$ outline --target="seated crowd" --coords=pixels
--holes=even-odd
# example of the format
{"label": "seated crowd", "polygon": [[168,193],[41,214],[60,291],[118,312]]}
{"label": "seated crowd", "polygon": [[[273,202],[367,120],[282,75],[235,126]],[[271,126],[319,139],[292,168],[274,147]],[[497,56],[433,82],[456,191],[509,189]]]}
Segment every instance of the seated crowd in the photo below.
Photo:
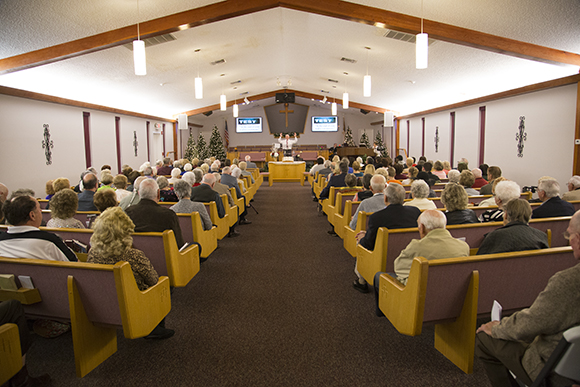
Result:
{"label": "seated crowd", "polygon": [[[244,175],[252,175],[247,171],[248,163],[226,160],[223,164],[214,158],[203,160],[178,160],[172,166],[170,158],[166,158],[155,167],[146,163],[137,171],[125,165],[121,174],[113,176],[108,165],[102,167],[100,174],[92,167],[83,172],[77,185],[73,188],[67,178],[51,179],[46,185],[47,199],[51,217],[45,225],[50,228],[93,228],[87,262],[114,264],[119,261],[130,262],[139,290],[144,290],[157,283],[159,276],[144,252],[133,248],[131,232],[162,232],[166,230],[173,230],[178,248],[186,245],[176,213],[199,212],[204,230],[210,230],[214,225],[203,203],[216,201],[219,218],[226,216],[220,195],[225,194],[231,207],[235,204],[229,189],[234,188],[238,198],[243,198],[246,206],[245,198],[240,187]],[[77,256],[57,235],[39,228],[44,225],[41,207],[32,190],[26,189],[10,190],[0,182],[0,224],[8,224],[7,230],[0,231],[0,256],[8,258],[29,258],[64,261],[78,261]],[[145,338],[152,339],[165,339],[173,336],[174,331],[165,327],[164,320]],[[91,211],[100,213],[91,225],[86,225],[75,217],[78,211]],[[247,211],[244,207],[240,212],[238,221],[231,227],[228,236],[233,237],[241,234],[233,228],[238,224],[251,224],[247,217]],[[164,202],[173,204],[166,207],[159,204]],[[181,165],[187,166],[182,176]]]}
{"label": "seated crowd", "polygon": [[[366,230],[356,234],[358,245],[373,251],[378,228],[383,227],[390,229],[418,227],[420,239],[413,239],[394,261],[394,273],[388,273],[405,286],[413,259],[420,256],[429,259],[464,257],[470,255],[470,247],[466,242],[454,238],[446,229],[446,225],[499,221],[504,222],[502,226],[483,236],[483,241],[476,251],[479,255],[549,248],[547,234],[529,225],[530,219],[572,216],[566,235],[573,249],[575,258],[580,259],[580,213],[575,214],[574,205],[570,201],[580,200],[580,176],[573,176],[568,183],[568,191],[560,198],[560,186],[556,179],[546,176],[539,179],[537,187],[538,199],[528,201],[520,198],[522,191],[517,183],[504,178],[500,167],[483,165],[469,171],[467,160],[462,159],[457,170],[452,170],[448,162],[430,162],[422,157],[416,164],[414,158],[408,158],[404,165],[402,157],[393,160],[387,157],[376,161],[367,156],[365,165],[362,159],[357,160],[358,168],[366,171],[358,185],[362,187],[352,202],[360,202],[348,226],[355,231],[360,211],[370,213]],[[580,324],[580,294],[577,290],[577,283],[580,278],[580,263],[573,267],[555,274],[530,308],[522,310],[508,317],[482,325],[478,330],[476,355],[483,362],[485,370],[493,386],[517,386],[514,376],[530,386],[566,330]],[[327,201],[330,187],[346,187],[348,160],[335,157],[329,165],[330,173],[321,166],[329,162],[321,158],[311,172],[317,179],[323,172],[327,177],[327,184],[315,201]],[[478,206],[497,206],[486,211],[478,218],[469,203],[470,196],[493,195]],[[433,201],[429,200],[433,185],[444,180],[445,187],[441,194],[442,210],[437,210]],[[353,284],[354,288],[363,293],[368,293],[368,285],[358,271],[356,262],[354,271],[357,277]],[[374,290],[377,316],[384,316],[378,305],[380,271],[374,276]],[[570,386],[571,381],[552,374],[549,379]],[[405,201],[406,192],[401,184],[410,185],[410,200]],[[533,210],[529,202],[541,202]]]}

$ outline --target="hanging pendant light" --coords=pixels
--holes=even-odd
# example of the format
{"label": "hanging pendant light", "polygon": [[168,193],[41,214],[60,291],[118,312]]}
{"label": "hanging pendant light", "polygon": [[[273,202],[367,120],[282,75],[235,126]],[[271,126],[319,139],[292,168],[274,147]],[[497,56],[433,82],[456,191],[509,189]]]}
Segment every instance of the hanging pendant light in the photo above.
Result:
{"label": "hanging pendant light", "polygon": [[237,103],[234,103],[233,108],[233,117],[236,118],[238,117],[239,113],[239,108]]}
{"label": "hanging pendant light", "polygon": [[[346,77],[345,79],[345,90],[343,94],[343,98],[342,103],[343,109],[348,109],[349,107],[349,95],[347,91],[347,86]],[[347,72],[344,72],[345,76],[349,76]]]}
{"label": "hanging pendant light", "polygon": [[423,0],[421,3],[421,33],[416,35],[416,69],[426,69],[428,66],[428,34],[423,32]]}
{"label": "hanging pendant light", "polygon": [[366,50],[367,48],[367,74],[364,76],[363,81],[363,96],[366,97],[371,97],[371,77],[368,73],[368,59],[370,48],[371,47],[365,47]]}
{"label": "hanging pendant light", "polygon": [[[202,79],[199,75],[199,57],[197,63],[198,67],[197,76],[195,79],[195,98],[198,99],[203,99],[203,86]],[[196,49],[197,50],[193,51],[197,53],[201,51],[200,49]]]}
{"label": "hanging pendant light", "polygon": [[220,110],[222,111],[226,111],[227,109],[227,103],[226,96],[225,94],[221,94],[220,97]]}
{"label": "hanging pendant light", "polygon": [[[134,65],[135,75],[142,76],[146,75],[146,62],[145,45],[144,41],[140,40],[140,30],[139,23],[137,23],[138,35],[138,39],[133,42]],[[137,1],[138,9],[138,20],[139,18],[139,1]]]}
{"label": "hanging pendant light", "polygon": [[331,105],[331,114],[334,116],[338,115],[337,114],[337,103],[335,102],[334,101]]}

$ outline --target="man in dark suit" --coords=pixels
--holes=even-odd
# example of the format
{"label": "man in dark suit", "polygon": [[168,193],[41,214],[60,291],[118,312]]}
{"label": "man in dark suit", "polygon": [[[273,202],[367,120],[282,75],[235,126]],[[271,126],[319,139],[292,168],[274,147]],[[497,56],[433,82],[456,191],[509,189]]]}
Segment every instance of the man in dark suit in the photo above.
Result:
{"label": "man in dark suit", "polygon": [[244,205],[243,212],[239,215],[239,219],[238,223],[241,225],[248,224],[252,223],[246,219],[247,212],[246,208],[247,206],[246,199],[243,195],[239,187],[238,183],[237,178],[231,175],[231,167],[224,167],[222,171],[222,177],[221,175],[220,183],[225,185],[231,188],[234,188],[236,192],[237,198],[244,198]]}
{"label": "man in dark suit", "polygon": [[163,159],[163,166],[157,169],[157,174],[158,176],[165,175],[171,175],[171,171],[173,168],[173,166],[171,164],[171,159],[167,157]]}
{"label": "man in dark suit", "polygon": [[574,215],[575,210],[573,205],[561,199],[559,196],[560,187],[558,181],[551,179],[540,180],[538,187],[538,197],[544,203],[532,211],[532,218],[544,218],[551,217],[570,216]]}
{"label": "man in dark suit", "polygon": [[257,165],[253,162],[251,161],[251,157],[250,155],[246,155],[245,157],[245,161],[247,165],[247,168],[257,168]]}
{"label": "man in dark suit", "polygon": [[135,232],[162,232],[166,230],[173,230],[178,247],[182,247],[185,243],[182,234],[178,219],[176,213],[168,208],[163,207],[158,204],[159,198],[159,190],[157,182],[152,179],[146,179],[140,183],[139,190],[140,202],[129,207],[125,211],[135,225]]}
{"label": "man in dark suit", "polygon": [[94,195],[97,190],[98,186],[98,180],[95,174],[91,173],[87,173],[83,178],[83,185],[84,189],[78,196],[78,211],[98,211],[97,207],[94,205],[93,200]]}
{"label": "man in dark suit", "polygon": [[[356,237],[359,244],[364,247],[370,250],[374,249],[377,233],[379,227],[385,227],[389,229],[408,228],[412,228],[417,227],[417,218],[421,215],[421,211],[417,207],[409,206],[403,206],[406,193],[404,187],[399,184],[389,184],[385,191],[385,200],[386,208],[374,213],[370,216],[367,231],[362,231],[358,233]],[[355,273],[358,278],[353,284],[354,288],[364,293],[368,292],[368,287],[366,282],[359,273],[355,265]]]}
{"label": "man in dark suit", "polygon": [[345,179],[348,172],[348,163],[341,161],[339,164],[340,174],[338,175],[332,176],[325,188],[321,192],[319,196],[319,200],[329,199],[330,187],[346,187]]}
{"label": "man in dark suit", "polygon": [[[203,176],[202,181],[200,185],[192,188],[191,196],[191,200],[197,202],[208,203],[214,201],[216,202],[217,209],[219,218],[223,218],[225,215],[225,210],[221,199],[220,194],[213,189],[216,183],[216,177],[212,173],[208,173]],[[235,231],[235,226],[237,223],[231,227],[227,236],[230,237],[235,237],[241,235],[239,232]],[[223,180],[223,174],[222,177]]]}

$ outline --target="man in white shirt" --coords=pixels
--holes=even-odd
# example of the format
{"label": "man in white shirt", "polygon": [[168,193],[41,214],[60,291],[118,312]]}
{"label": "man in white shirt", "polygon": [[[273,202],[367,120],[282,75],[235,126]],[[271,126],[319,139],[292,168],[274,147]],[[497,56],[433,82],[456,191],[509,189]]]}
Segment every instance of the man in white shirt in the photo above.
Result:
{"label": "man in white shirt", "polygon": [[5,202],[2,209],[7,222],[11,225],[6,233],[0,233],[0,256],[10,258],[31,258],[48,260],[69,261],[78,261],[77,256],[63,242],[57,235],[44,231],[39,230],[42,220],[42,213],[38,201],[30,196],[19,196],[9,201]]}
{"label": "man in white shirt", "polygon": [[292,157],[292,152],[291,152],[293,144],[297,143],[298,139],[296,133],[294,133],[294,138],[290,140],[290,136],[287,134],[283,140],[282,136],[282,132],[279,137],[278,141],[281,145],[281,146],[284,151],[284,157]]}

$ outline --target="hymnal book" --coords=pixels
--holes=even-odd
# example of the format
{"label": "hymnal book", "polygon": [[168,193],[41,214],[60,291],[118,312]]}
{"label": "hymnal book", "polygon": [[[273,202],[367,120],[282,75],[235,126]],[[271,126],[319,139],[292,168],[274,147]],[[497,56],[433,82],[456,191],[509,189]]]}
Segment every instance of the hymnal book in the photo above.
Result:
{"label": "hymnal book", "polygon": [[35,288],[33,284],[32,280],[30,276],[19,275],[18,278],[21,284],[22,288],[29,289],[33,289]]}
{"label": "hymnal book", "polygon": [[6,290],[18,290],[18,288],[15,281],[15,276],[12,274],[0,274],[0,288]]}

